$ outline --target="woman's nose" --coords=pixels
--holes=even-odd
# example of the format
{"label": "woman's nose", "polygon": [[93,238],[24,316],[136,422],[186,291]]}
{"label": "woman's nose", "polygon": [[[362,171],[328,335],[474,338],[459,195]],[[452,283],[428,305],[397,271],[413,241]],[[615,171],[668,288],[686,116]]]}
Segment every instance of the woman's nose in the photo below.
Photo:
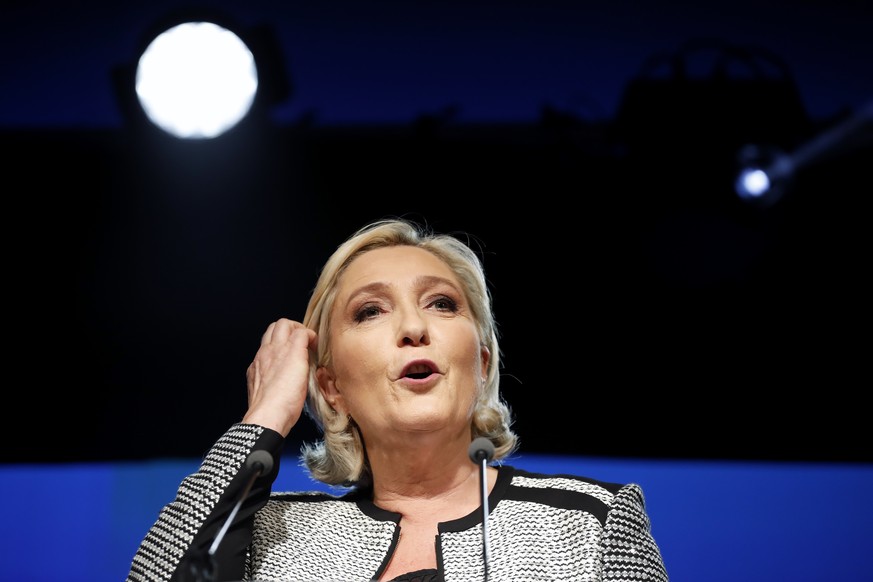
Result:
{"label": "woman's nose", "polygon": [[426,332],[419,335],[415,334],[404,335],[402,343],[404,345],[427,345],[429,342]]}
{"label": "woman's nose", "polygon": [[422,315],[417,309],[407,309],[401,311],[401,319],[399,335],[401,345],[417,345],[429,343],[429,337],[425,318]]}

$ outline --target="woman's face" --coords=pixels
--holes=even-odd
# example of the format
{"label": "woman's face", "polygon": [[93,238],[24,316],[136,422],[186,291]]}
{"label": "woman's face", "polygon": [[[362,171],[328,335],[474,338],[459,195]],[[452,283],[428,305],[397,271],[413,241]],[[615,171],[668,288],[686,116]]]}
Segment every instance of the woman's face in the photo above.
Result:
{"label": "woman's face", "polygon": [[412,436],[444,432],[451,436],[465,435],[468,439],[472,413],[478,389],[485,381],[489,352],[481,344],[476,325],[458,279],[445,263],[430,252],[412,246],[395,246],[368,251],[354,260],[339,279],[336,300],[330,314],[330,332],[331,366],[318,371],[319,384],[327,400],[340,414],[351,415],[362,431],[369,449],[377,439],[395,440]]}

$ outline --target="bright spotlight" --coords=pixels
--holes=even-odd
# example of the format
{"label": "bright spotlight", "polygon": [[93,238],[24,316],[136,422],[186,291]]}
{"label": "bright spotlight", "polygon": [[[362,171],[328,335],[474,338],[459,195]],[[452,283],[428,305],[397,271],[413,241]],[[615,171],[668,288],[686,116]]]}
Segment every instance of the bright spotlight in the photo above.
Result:
{"label": "bright spotlight", "polygon": [[783,195],[794,176],[795,168],[792,158],[777,148],[766,148],[755,146],[747,146],[740,151],[738,158],[742,168],[735,182],[735,191],[740,198],[747,202],[763,206],[769,206],[776,202]]}
{"label": "bright spotlight", "polygon": [[738,194],[742,197],[756,198],[765,194],[770,188],[770,180],[765,170],[755,168],[743,170],[738,178],[737,187]]}
{"label": "bright spotlight", "polygon": [[159,127],[172,135],[185,139],[214,138],[235,126],[251,109],[258,86],[258,73],[253,54],[241,39],[229,30],[211,22],[187,22],[173,27],[160,34],[149,44],[138,61],[135,80],[136,94],[147,117]]}
{"label": "bright spotlight", "polygon": [[151,26],[144,34],[135,61],[116,67],[113,73],[115,87],[123,112],[129,121],[159,129],[161,133],[186,141],[207,141],[221,136],[289,96],[290,88],[278,44],[267,27],[243,28],[224,15],[216,12],[186,10],[172,14]]}
{"label": "bright spotlight", "polygon": [[737,195],[745,201],[764,206],[771,205],[781,198],[799,171],[806,167],[843,152],[873,144],[873,103],[869,103],[855,114],[809,142],[802,145],[789,155],[779,149],[752,145],[744,146],[738,154],[738,160],[741,168],[734,185]]}

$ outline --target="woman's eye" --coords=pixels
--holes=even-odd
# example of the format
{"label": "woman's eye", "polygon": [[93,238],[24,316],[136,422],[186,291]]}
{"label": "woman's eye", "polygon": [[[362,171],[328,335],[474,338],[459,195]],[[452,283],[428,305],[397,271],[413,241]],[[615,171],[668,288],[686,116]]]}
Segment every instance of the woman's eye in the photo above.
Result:
{"label": "woman's eye", "polygon": [[380,310],[375,306],[371,305],[368,305],[361,308],[355,312],[354,318],[356,322],[361,322],[370,319],[374,318],[380,314]]}
{"label": "woman's eye", "polygon": [[440,297],[432,302],[431,305],[438,310],[443,311],[455,312],[458,309],[457,302],[447,297]]}

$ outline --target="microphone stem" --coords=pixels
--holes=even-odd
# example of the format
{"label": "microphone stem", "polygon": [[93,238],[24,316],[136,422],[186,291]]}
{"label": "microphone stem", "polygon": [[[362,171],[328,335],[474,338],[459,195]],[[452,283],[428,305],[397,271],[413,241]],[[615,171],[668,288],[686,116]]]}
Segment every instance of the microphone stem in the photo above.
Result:
{"label": "microphone stem", "polygon": [[488,459],[484,455],[480,461],[480,475],[481,491],[480,491],[482,511],[482,529],[483,541],[484,563],[484,580],[487,582],[490,559],[490,550],[488,521],[489,517],[488,496],[487,465]]}
{"label": "microphone stem", "polygon": [[255,481],[260,475],[262,471],[262,465],[257,462],[255,471],[247,483],[245,488],[240,495],[236,503],[208,551],[209,558],[212,558],[217,550],[227,531],[232,523],[242,504],[248,497],[249,492]]}

